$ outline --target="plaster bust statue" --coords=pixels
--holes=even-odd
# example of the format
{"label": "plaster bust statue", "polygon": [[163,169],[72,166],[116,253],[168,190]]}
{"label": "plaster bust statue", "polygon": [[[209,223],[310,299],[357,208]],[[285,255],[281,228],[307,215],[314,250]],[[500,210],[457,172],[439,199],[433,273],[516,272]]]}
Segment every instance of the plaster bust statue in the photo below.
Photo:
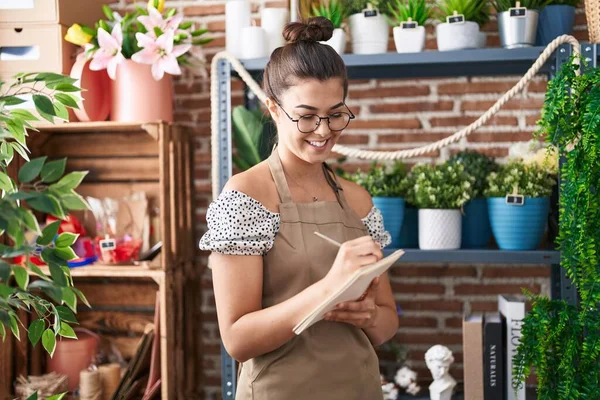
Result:
{"label": "plaster bust statue", "polygon": [[450,365],[455,361],[451,351],[446,346],[440,345],[435,345],[428,350],[425,355],[426,364],[430,371],[434,380],[432,384],[429,387],[431,400],[450,400],[452,395],[453,390],[456,385],[456,381],[449,374]]}

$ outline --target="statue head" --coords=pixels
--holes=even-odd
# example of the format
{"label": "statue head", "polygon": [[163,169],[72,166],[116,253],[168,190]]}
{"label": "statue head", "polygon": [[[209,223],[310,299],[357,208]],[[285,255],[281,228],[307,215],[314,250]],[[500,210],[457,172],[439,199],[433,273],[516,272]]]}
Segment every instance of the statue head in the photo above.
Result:
{"label": "statue head", "polygon": [[436,380],[442,379],[444,375],[448,374],[450,365],[454,362],[454,358],[451,351],[445,346],[441,345],[435,345],[428,350],[425,355],[426,366],[430,369],[433,379]]}

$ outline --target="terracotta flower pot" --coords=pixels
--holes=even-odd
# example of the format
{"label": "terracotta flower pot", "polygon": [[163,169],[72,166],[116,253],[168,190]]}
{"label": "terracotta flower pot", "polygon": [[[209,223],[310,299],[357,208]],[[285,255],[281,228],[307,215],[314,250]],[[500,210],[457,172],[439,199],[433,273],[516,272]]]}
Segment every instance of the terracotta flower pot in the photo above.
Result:
{"label": "terracotta flower pot", "polygon": [[112,83],[112,95],[111,121],[126,122],[148,122],[161,120],[168,122],[173,122],[173,85],[171,75],[167,74],[159,81],[154,80],[151,71],[151,65],[140,64],[128,59],[118,65],[116,72],[116,78]]}

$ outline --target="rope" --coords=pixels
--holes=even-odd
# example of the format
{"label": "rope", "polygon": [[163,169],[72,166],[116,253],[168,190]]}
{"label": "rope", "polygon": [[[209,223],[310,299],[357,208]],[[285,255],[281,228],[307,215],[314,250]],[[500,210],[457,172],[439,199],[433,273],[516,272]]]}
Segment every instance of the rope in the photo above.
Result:
{"label": "rope", "polygon": [[[468,126],[445,138],[427,145],[412,149],[393,151],[376,151],[356,149],[340,145],[335,145],[332,150],[344,156],[370,160],[392,160],[417,157],[446,147],[461,140],[489,121],[500,109],[504,105],[517,94],[522,91],[535,76],[560,45],[567,43],[573,45],[573,56],[580,56],[580,43],[571,35],[562,35],[551,42],[521,79],[512,88],[496,101],[492,107],[475,121]],[[220,52],[215,55],[212,61],[211,78],[211,105],[212,115],[211,122],[212,138],[211,142],[212,146],[213,195],[218,195],[219,191],[216,187],[218,180],[218,102],[217,65],[219,60],[228,60],[240,77],[263,103],[266,103],[267,96],[259,85],[245,69],[240,61],[227,52]]]}

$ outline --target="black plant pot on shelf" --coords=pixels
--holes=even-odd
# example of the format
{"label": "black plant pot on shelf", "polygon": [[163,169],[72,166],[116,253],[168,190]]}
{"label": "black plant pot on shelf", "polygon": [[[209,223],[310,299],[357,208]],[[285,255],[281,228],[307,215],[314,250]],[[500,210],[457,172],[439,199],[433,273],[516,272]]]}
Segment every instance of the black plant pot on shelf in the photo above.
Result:
{"label": "black plant pot on shelf", "polygon": [[540,13],[536,38],[536,46],[546,46],[556,38],[565,34],[572,35],[575,19],[575,7],[566,5],[548,5]]}

